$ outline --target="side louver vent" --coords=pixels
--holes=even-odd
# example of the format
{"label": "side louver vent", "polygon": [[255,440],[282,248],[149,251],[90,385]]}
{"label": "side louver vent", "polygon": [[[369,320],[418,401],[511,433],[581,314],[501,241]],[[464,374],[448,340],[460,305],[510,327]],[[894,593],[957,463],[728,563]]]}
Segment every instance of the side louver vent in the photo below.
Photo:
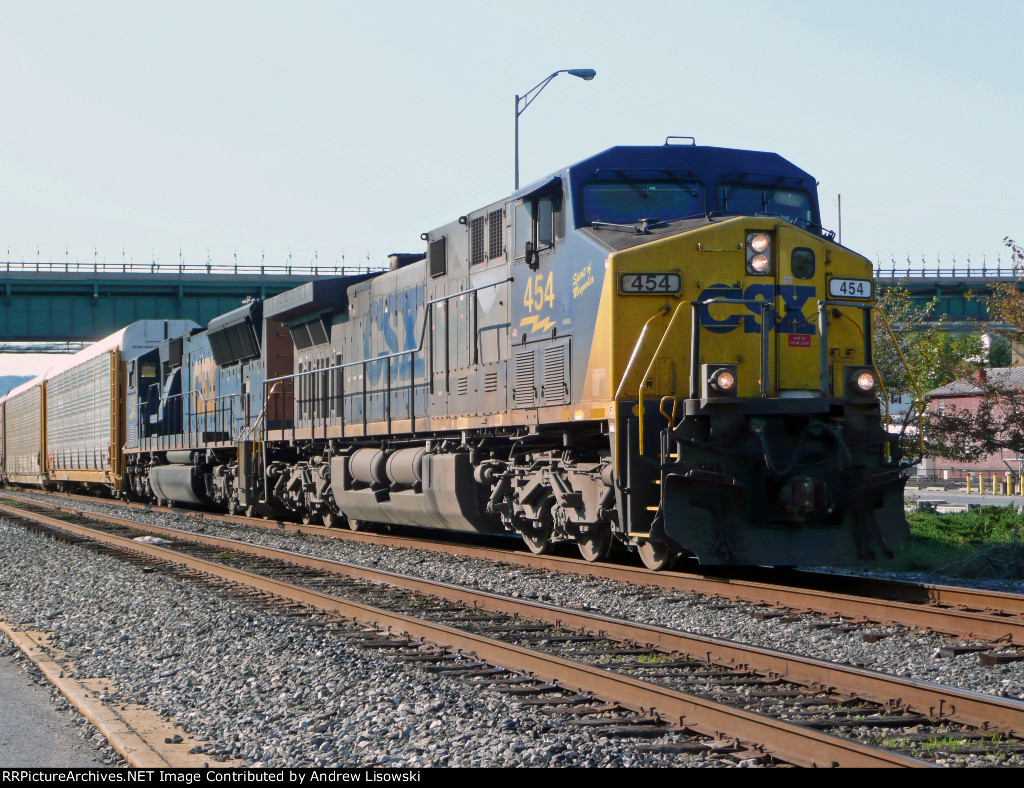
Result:
{"label": "side louver vent", "polygon": [[566,383],[566,345],[561,345],[545,349],[543,360],[543,382],[541,396],[549,404],[553,404],[567,401],[568,389]]}
{"label": "side louver vent", "polygon": [[535,362],[533,350],[515,353],[514,364],[515,380],[513,390],[513,400],[516,407],[530,407],[536,402],[537,394],[535,375]]}
{"label": "side louver vent", "polygon": [[485,372],[483,378],[483,387],[484,393],[493,393],[497,391],[498,387],[498,372]]}

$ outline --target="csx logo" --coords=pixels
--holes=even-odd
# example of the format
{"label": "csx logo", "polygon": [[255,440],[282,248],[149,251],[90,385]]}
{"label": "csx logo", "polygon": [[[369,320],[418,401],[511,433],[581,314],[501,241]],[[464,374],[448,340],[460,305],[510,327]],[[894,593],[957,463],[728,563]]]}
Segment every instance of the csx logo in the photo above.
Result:
{"label": "csx logo", "polygon": [[[784,313],[779,318],[774,311],[767,312],[768,330],[774,330],[784,334],[816,334],[815,326],[808,321],[802,310],[807,301],[816,296],[816,287],[810,286],[759,284],[748,285],[747,290],[722,284],[709,287],[701,293],[699,299],[720,298],[751,300],[766,300],[774,304],[780,296],[784,306]],[[760,333],[761,308],[757,305],[724,305],[705,305],[700,308],[701,324],[707,331],[724,334],[733,331],[742,324],[744,333]],[[744,308],[752,314],[742,314]],[[717,317],[712,316],[712,309]]]}

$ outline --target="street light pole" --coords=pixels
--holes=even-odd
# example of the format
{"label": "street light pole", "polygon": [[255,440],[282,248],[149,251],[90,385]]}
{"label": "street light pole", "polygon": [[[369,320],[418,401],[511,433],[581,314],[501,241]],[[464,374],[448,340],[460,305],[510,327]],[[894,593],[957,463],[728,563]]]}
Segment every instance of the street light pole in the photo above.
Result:
{"label": "street light pole", "polygon": [[545,87],[560,73],[567,73],[571,75],[588,81],[593,79],[597,73],[592,69],[564,69],[554,72],[521,96],[517,94],[515,98],[515,189],[518,190],[520,182],[519,175],[519,118]]}

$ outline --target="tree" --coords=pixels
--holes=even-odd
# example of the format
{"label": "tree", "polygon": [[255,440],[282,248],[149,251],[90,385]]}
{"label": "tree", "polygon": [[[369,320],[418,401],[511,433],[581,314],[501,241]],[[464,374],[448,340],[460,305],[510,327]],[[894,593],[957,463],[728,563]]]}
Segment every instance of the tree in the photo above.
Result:
{"label": "tree", "polygon": [[988,351],[988,366],[993,367],[1007,367],[1011,366],[1012,360],[1012,348],[1010,340],[1001,335],[992,335],[990,339],[990,345]]}
{"label": "tree", "polygon": [[1024,279],[1024,247],[1019,246],[1011,239],[1007,237],[1004,242],[1011,252],[1011,260],[1016,281],[995,283],[992,287],[992,294],[987,303],[989,314],[994,319],[1010,327],[1002,332],[1009,339],[1019,339],[1024,333],[1024,295],[1019,288]]}
{"label": "tree", "polygon": [[[985,375],[975,375],[972,381],[973,390],[981,397],[977,407],[972,410],[948,406],[942,414],[932,414],[929,424],[928,446],[931,453],[957,461],[972,462],[1002,449],[1024,453],[1024,389],[1016,382],[1019,376],[991,371]],[[1024,279],[1024,249],[1009,238],[1003,240],[1011,252],[1016,281],[994,284],[986,305],[991,318],[1005,326],[1000,332],[1003,342],[1024,337],[1024,292],[1020,289]]]}
{"label": "tree", "polygon": [[[893,397],[915,392],[910,376],[915,375],[917,364],[915,349],[919,340],[930,340],[938,331],[937,327],[925,322],[929,312],[938,300],[934,298],[922,307],[913,302],[903,282],[878,294],[876,301],[878,311],[873,314],[873,356],[876,368],[888,394]],[[885,317],[884,322],[879,312]]]}
{"label": "tree", "polygon": [[900,284],[887,290],[878,297],[877,306],[894,331],[891,336],[882,318],[876,312],[873,325],[874,345],[874,360],[887,394],[893,397],[906,394],[915,395],[916,391],[912,381],[916,381],[922,393],[971,374],[973,370],[985,365],[986,353],[980,334],[950,334],[942,331],[936,323],[926,321],[937,301],[936,297],[924,305],[914,304],[906,287]]}

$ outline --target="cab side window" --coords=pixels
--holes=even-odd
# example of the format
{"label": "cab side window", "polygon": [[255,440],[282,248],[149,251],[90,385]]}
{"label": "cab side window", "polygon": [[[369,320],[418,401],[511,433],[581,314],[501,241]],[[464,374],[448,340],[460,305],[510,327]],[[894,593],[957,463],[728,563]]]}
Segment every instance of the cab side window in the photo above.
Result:
{"label": "cab side window", "polygon": [[557,240],[563,239],[565,235],[565,216],[563,195],[559,181],[517,201],[515,208],[515,260],[526,259],[553,246]]}

